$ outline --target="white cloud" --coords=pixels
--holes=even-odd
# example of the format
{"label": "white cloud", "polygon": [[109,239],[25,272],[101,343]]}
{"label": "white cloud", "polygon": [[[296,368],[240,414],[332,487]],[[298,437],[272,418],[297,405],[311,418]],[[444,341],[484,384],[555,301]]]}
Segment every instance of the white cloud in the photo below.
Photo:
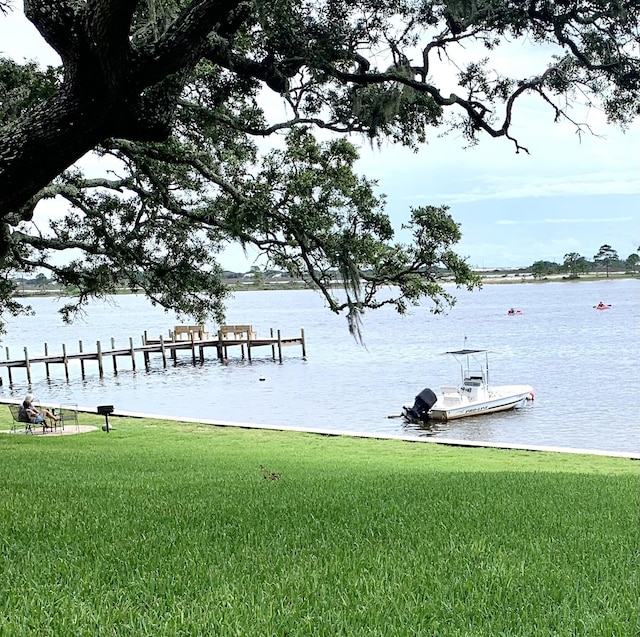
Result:
{"label": "white cloud", "polygon": [[525,219],[500,219],[496,221],[496,225],[531,225],[554,224],[582,224],[609,223],[633,221],[633,217],[629,216],[623,217],[591,218],[584,217],[582,218],[556,218],[534,219],[529,218]]}
{"label": "white cloud", "polygon": [[634,217],[628,216],[623,217],[594,218],[567,218],[545,219],[543,223],[555,223],[553,224],[564,223],[568,224],[577,223],[581,224],[590,223],[602,223],[623,222],[632,221]]}

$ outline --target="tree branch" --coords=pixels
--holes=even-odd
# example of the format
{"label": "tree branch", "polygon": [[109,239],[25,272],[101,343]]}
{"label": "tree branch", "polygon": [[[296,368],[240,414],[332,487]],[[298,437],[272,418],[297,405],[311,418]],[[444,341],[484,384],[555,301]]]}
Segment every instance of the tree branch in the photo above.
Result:
{"label": "tree branch", "polygon": [[247,10],[244,0],[201,0],[197,2],[191,2],[170,27],[148,51],[143,47],[139,52],[139,67],[138,78],[147,86],[154,84],[162,78],[183,69],[192,67],[202,55],[203,50],[207,45],[207,38],[212,31],[226,34],[221,37],[227,37],[240,27],[242,20],[234,20],[234,10],[243,15]]}
{"label": "tree branch", "polygon": [[74,59],[77,55],[78,40],[81,35],[84,12],[87,8],[72,0],[61,0],[57,2],[51,2],[51,0],[24,0],[24,12],[26,17],[36,28],[48,44],[65,60]]}

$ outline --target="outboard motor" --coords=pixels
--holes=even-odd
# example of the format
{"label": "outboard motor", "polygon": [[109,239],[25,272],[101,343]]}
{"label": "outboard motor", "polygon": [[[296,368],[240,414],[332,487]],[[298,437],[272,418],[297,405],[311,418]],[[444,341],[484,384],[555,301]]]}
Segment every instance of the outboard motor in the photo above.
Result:
{"label": "outboard motor", "polygon": [[405,407],[405,416],[414,420],[428,420],[428,413],[433,406],[437,401],[437,396],[431,389],[426,388],[417,395],[413,407]]}

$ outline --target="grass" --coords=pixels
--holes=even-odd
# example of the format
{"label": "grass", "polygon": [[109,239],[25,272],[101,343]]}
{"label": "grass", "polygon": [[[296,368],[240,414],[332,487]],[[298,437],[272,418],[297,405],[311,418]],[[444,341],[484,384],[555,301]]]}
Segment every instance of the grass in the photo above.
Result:
{"label": "grass", "polygon": [[[446,447],[439,445],[213,427],[124,418],[111,420],[116,430],[64,437],[0,435],[0,635],[50,635],[383,636],[426,635],[451,636],[637,636],[639,479],[637,462],[613,458]],[[8,413],[0,417],[1,429],[9,429]]]}

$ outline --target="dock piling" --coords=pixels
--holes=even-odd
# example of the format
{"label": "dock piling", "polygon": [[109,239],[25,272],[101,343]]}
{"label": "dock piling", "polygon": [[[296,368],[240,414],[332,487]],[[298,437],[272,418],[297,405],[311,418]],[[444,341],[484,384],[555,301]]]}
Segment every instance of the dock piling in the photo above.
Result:
{"label": "dock piling", "polygon": [[[114,375],[117,375],[117,356],[113,355],[112,356],[113,371]],[[114,351],[115,349],[115,338],[111,336],[111,350]]]}
{"label": "dock piling", "polygon": [[[50,377],[50,371],[49,364],[47,361],[45,364],[45,368],[46,378],[49,379]],[[45,358],[48,358],[48,343],[44,342],[44,354]]]}
{"label": "dock piling", "polygon": [[[81,374],[81,376],[84,380],[85,376],[85,370],[84,359],[80,357]],[[82,355],[83,351],[83,343],[81,339],[79,342],[79,351]]]}
{"label": "dock piling", "polygon": [[[9,383],[11,385],[13,384],[12,377],[11,367],[7,367]],[[6,360],[9,361],[10,359],[10,354],[9,347],[5,347],[6,353]]]}
{"label": "dock piling", "polygon": [[222,335],[222,330],[218,329],[218,343],[216,347],[217,351],[217,355],[218,359],[222,361],[223,359],[223,348],[222,344],[223,340]]}
{"label": "dock piling", "polygon": [[67,355],[66,346],[65,344],[62,345],[63,355],[63,361],[65,372],[65,377],[68,383],[69,379],[68,359]]}
{"label": "dock piling", "polygon": [[99,377],[102,379],[104,375],[103,364],[101,345],[101,342],[98,340],[96,344],[97,348],[97,358],[99,370]]}
{"label": "dock piling", "polygon": [[196,354],[194,338],[194,333],[190,332],[191,351],[192,353],[192,362],[195,366],[196,362]]}
{"label": "dock piling", "polygon": [[130,350],[130,354],[132,362],[132,370],[135,371],[136,369],[135,355],[135,351],[133,343],[133,338],[131,337],[129,338]]}
{"label": "dock piling", "polygon": [[25,364],[27,375],[28,384],[31,385],[31,372],[29,359],[27,347],[25,345],[24,350]]}
{"label": "dock piling", "polygon": [[166,348],[165,347],[163,335],[160,335],[159,339],[160,341],[160,346],[163,364],[163,367],[166,368],[167,366]]}

